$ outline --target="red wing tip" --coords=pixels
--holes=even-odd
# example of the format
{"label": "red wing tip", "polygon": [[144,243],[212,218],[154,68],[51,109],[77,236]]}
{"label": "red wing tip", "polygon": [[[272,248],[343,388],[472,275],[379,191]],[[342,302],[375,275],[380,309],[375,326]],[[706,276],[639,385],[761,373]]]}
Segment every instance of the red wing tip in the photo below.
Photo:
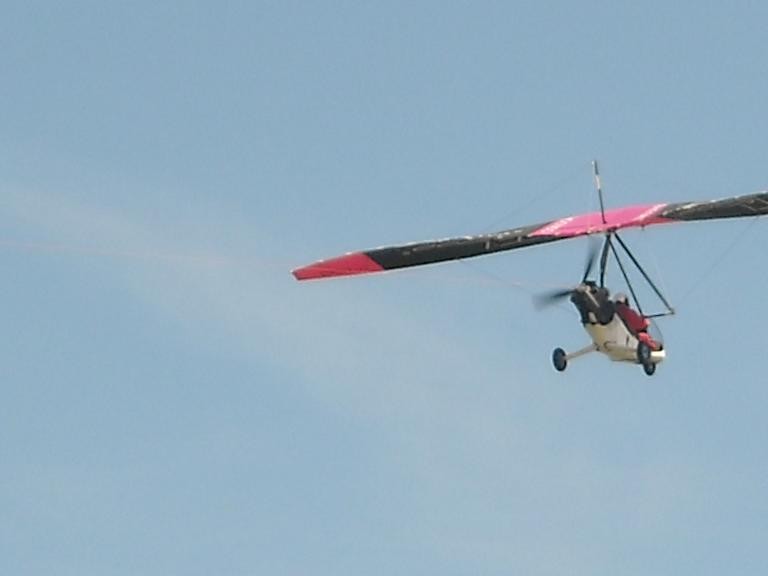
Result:
{"label": "red wing tip", "polygon": [[291,272],[298,281],[371,273],[383,271],[383,267],[372,259],[366,254],[362,252],[345,254],[344,256],[321,261],[296,269]]}

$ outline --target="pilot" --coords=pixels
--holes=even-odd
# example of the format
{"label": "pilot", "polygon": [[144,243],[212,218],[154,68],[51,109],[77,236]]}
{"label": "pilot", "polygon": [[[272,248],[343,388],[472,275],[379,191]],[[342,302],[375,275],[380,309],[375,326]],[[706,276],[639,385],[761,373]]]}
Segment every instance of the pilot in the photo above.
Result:
{"label": "pilot", "polygon": [[616,312],[630,331],[641,341],[646,343],[652,350],[657,350],[661,347],[654,341],[648,333],[648,329],[650,324],[647,318],[635,311],[630,307],[627,295],[622,293],[617,293],[614,297],[614,304]]}

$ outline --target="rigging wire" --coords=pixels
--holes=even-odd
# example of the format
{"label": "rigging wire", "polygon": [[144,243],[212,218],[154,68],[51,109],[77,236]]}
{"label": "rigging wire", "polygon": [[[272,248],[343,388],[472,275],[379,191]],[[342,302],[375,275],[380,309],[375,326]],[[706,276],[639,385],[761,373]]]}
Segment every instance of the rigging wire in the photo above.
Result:
{"label": "rigging wire", "polygon": [[[554,286],[538,285],[534,283],[525,283],[507,280],[498,275],[480,267],[475,263],[464,260],[458,260],[458,262],[473,271],[473,273],[483,276],[488,280],[501,285],[519,290],[532,297],[536,297],[537,293],[532,287],[539,288],[545,287],[548,288],[568,288],[560,285]],[[558,309],[563,312],[571,314],[571,309],[566,307],[561,304],[555,304],[554,308]]]}
{"label": "rigging wire", "polygon": [[682,301],[689,299],[702,285],[707,278],[711,275],[714,270],[720,266],[725,259],[733,250],[763,216],[758,216],[751,219],[751,222],[743,227],[741,231],[737,234],[724,250],[720,253],[711,266],[704,270],[704,272],[698,276],[691,286],[679,300]]}
{"label": "rigging wire", "polygon": [[543,192],[533,195],[532,199],[495,219],[487,225],[481,229],[487,233],[493,232],[504,223],[509,221],[511,217],[521,215],[540,202],[548,198],[561,189],[568,183],[573,181],[575,176],[581,173],[586,164],[581,163],[577,170],[572,170],[565,176],[548,188]]}
{"label": "rigging wire", "polygon": [[[568,183],[572,182],[577,174],[581,173],[587,165],[591,169],[593,165],[591,161],[587,163],[579,163],[578,170],[572,170],[565,176],[541,193],[535,194],[530,200],[497,218],[483,228],[485,233],[492,233],[504,223],[510,220],[514,216],[523,214],[537,204],[550,197],[556,192],[560,190]],[[556,286],[532,283],[525,283],[509,280],[482,268],[473,262],[462,259],[456,261],[476,275],[484,277],[488,282],[522,291],[532,297],[536,296],[537,292],[527,287],[565,288],[562,286]],[[554,307],[562,312],[570,314],[571,309],[557,303]],[[590,190],[591,201],[593,194]]]}

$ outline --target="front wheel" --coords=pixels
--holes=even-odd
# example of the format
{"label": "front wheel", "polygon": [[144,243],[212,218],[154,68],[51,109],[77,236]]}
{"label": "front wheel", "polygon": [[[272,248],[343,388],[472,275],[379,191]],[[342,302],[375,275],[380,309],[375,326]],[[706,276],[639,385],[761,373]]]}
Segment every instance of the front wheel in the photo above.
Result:
{"label": "front wheel", "polygon": [[637,362],[644,365],[651,363],[651,357],[652,351],[648,344],[642,341],[638,343],[636,354]]}
{"label": "front wheel", "polygon": [[553,352],[552,356],[552,360],[554,368],[559,372],[561,372],[565,370],[567,366],[567,361],[566,352],[561,348],[556,348]]}

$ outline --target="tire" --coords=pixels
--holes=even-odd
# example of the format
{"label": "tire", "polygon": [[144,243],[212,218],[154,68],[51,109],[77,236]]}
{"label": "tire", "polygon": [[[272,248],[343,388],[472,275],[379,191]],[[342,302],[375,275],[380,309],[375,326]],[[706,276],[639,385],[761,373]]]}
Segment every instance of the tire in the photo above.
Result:
{"label": "tire", "polygon": [[651,359],[652,350],[646,343],[642,341],[638,343],[636,355],[638,363],[643,365],[652,364]]}
{"label": "tire", "polygon": [[562,348],[556,348],[552,354],[552,362],[555,369],[559,372],[561,372],[565,370],[567,366],[567,362],[566,353]]}
{"label": "tire", "polygon": [[643,368],[646,375],[651,376],[655,373],[656,369],[656,364],[651,362],[643,364]]}

